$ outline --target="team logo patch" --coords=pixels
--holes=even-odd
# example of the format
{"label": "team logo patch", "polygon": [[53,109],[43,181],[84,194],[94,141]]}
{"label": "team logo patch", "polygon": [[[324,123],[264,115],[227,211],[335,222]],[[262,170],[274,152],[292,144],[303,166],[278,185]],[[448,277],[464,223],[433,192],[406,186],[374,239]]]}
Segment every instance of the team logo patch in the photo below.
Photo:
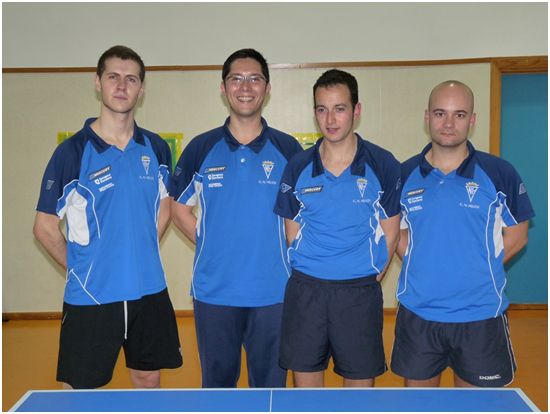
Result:
{"label": "team logo patch", "polygon": [[280,191],[283,193],[285,193],[289,191],[292,187],[289,185],[285,183],[281,183],[280,187]]}
{"label": "team logo patch", "polygon": [[226,168],[226,166],[219,166],[215,167],[209,167],[205,169],[204,173],[210,173],[223,172]]}
{"label": "team logo patch", "polygon": [[104,167],[97,171],[90,174],[88,178],[89,178],[90,181],[92,181],[96,178],[102,175],[108,173],[111,169],[111,165]]}
{"label": "team logo patch", "polygon": [[146,155],[142,155],[141,157],[141,161],[143,166],[146,173],[147,176],[150,164],[150,157]]}
{"label": "team logo patch", "polygon": [[323,186],[316,186],[312,187],[306,187],[301,189],[300,192],[303,196],[303,194],[316,193],[321,192],[323,188]]}
{"label": "team logo patch", "polygon": [[271,161],[263,161],[262,164],[263,169],[265,173],[267,179],[269,179],[271,173],[274,167],[274,163]]}
{"label": "team logo patch", "polygon": [[473,182],[467,182],[465,186],[470,202],[472,202],[475,195],[479,188],[479,186],[477,183]]}
{"label": "team logo patch", "polygon": [[521,195],[527,192],[525,184],[522,182],[521,184],[520,182],[519,188],[518,195]]}
{"label": "team logo patch", "polygon": [[362,198],[364,198],[364,195],[366,187],[368,182],[367,179],[363,178],[359,178],[356,183]]}

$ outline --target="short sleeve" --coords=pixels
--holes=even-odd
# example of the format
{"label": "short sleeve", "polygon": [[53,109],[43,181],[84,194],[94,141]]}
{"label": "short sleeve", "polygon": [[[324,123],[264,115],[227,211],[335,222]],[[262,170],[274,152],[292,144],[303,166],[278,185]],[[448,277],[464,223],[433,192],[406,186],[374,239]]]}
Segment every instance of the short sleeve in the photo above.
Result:
{"label": "short sleeve", "polygon": [[381,198],[380,203],[385,212],[387,219],[400,213],[400,201],[402,181],[401,178],[401,167],[399,163],[392,154],[388,153],[383,163],[381,174],[378,176],[382,186],[383,194]]}
{"label": "short sleeve", "polygon": [[282,217],[289,219],[295,219],[300,209],[300,204],[295,195],[295,189],[297,178],[291,164],[287,164],[283,173],[279,190],[278,192],[274,209],[274,213]]}
{"label": "short sleeve", "polygon": [[48,163],[42,179],[40,190],[40,194],[36,210],[46,213],[58,215],[62,219],[64,215],[63,201],[66,195],[78,182],[81,158],[83,148],[83,144],[75,139],[69,139],[61,144],[57,147]]}

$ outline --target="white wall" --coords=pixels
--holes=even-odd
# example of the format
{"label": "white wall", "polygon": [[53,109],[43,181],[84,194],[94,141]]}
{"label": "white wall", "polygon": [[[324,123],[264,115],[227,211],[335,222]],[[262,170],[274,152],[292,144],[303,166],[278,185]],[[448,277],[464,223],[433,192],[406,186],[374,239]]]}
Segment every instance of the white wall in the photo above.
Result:
{"label": "white wall", "polygon": [[136,49],[147,65],[193,65],[220,64],[232,51],[245,47],[254,47],[261,51],[271,63],[292,63],[362,61],[417,60],[539,55],[547,55],[547,3],[242,3],[4,3],[2,7],[3,21],[3,67],[37,67],[94,66],[101,52],[114,44],[124,44]]}

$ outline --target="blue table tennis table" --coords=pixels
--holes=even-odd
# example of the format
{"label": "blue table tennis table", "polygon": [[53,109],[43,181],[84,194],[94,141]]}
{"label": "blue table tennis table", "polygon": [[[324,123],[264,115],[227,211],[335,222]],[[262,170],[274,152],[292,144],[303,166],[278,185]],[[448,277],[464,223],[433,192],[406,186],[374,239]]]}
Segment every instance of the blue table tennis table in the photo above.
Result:
{"label": "blue table tennis table", "polygon": [[9,411],[54,411],[58,412],[77,411],[165,412],[175,411],[182,412],[368,412],[412,412],[450,412],[497,412],[540,411],[519,388],[456,389],[450,388],[366,388],[282,389],[242,389],[166,389],[144,390],[80,390],[28,391]]}

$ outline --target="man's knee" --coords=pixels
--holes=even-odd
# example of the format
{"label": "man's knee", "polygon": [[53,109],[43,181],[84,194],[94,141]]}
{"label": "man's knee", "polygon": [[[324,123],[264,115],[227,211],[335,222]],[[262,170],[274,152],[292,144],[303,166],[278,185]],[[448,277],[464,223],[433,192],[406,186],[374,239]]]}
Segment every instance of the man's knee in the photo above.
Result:
{"label": "man's knee", "polygon": [[130,369],[130,376],[133,384],[135,388],[160,388],[160,370],[154,371],[145,371]]}

